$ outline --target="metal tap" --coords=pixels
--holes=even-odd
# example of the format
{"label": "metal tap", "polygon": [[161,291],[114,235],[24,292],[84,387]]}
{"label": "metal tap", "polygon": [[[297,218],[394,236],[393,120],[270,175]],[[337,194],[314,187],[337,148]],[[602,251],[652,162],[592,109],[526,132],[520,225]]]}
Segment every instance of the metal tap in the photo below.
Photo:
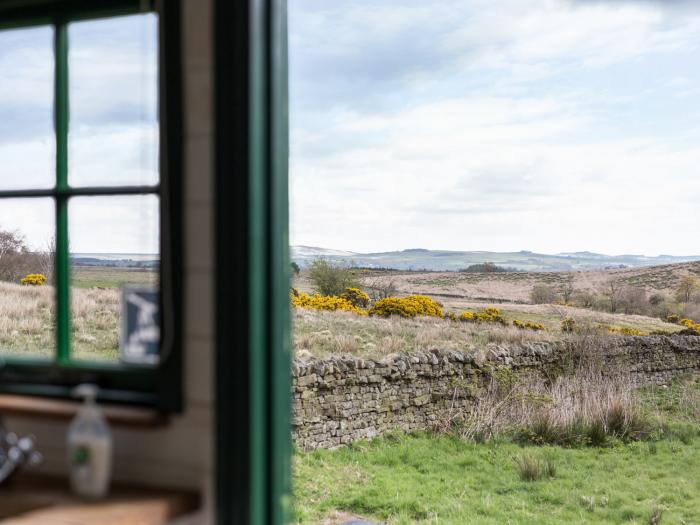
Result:
{"label": "metal tap", "polygon": [[36,450],[36,440],[34,436],[30,436],[18,437],[14,432],[8,432],[1,417],[0,418],[0,484],[6,482],[18,469],[21,465],[35,466],[39,464],[43,461],[43,457],[41,453]]}

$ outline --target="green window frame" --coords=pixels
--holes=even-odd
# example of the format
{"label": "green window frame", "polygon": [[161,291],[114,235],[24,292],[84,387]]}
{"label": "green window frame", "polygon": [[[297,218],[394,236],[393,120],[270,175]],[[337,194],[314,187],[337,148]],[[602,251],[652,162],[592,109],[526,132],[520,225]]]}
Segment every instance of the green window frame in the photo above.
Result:
{"label": "green window frame", "polygon": [[[56,149],[55,168],[55,184],[53,188],[0,191],[0,206],[6,198],[52,198],[55,204],[55,292],[56,305],[55,328],[55,354],[53,360],[4,356],[0,357],[0,393],[7,393],[69,398],[71,389],[79,383],[90,382],[100,386],[101,401],[149,406],[164,412],[179,412],[181,408],[181,322],[182,288],[178,276],[182,274],[181,223],[181,94],[179,36],[180,12],[178,1],[111,0],[97,2],[84,0],[38,1],[0,0],[0,31],[39,26],[52,26],[54,31],[54,128]],[[68,25],[72,22],[131,15],[154,11],[158,16],[160,167],[159,184],[149,185],[70,187],[68,180],[68,144],[69,116]],[[160,202],[160,266],[161,358],[158,365],[153,366],[77,361],[71,360],[70,269],[68,230],[68,205],[71,198],[81,196],[124,196],[129,195],[157,195]]]}
{"label": "green window frame", "polygon": [[216,523],[220,525],[239,524],[281,525],[291,520],[291,370],[289,288],[287,22],[286,0],[214,0],[215,171],[216,267],[226,269],[226,278],[218,280],[216,287],[216,462]]}

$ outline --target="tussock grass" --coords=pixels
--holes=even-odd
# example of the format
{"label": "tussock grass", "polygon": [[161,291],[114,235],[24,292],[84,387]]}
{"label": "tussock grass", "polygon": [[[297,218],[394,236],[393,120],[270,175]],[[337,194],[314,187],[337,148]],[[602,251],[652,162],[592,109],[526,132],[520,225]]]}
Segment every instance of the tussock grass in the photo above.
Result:
{"label": "tussock grass", "polygon": [[518,472],[519,476],[522,481],[537,481],[543,479],[552,479],[556,477],[556,466],[554,462],[551,458],[541,458],[529,453],[524,453],[514,458],[515,465]]}

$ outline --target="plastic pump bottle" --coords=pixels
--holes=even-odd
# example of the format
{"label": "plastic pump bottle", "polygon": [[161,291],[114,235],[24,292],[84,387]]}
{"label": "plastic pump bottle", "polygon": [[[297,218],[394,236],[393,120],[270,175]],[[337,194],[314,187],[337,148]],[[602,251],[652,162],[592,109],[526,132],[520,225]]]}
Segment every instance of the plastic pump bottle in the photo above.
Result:
{"label": "plastic pump bottle", "polygon": [[84,403],[69,426],[67,438],[68,448],[68,458],[72,490],[77,495],[88,498],[101,498],[107,494],[111,475],[112,453],[112,438],[109,426],[101,410],[95,402],[98,391],[98,386],[90,384],[82,384],[73,390],[74,397],[80,397],[84,399]]}

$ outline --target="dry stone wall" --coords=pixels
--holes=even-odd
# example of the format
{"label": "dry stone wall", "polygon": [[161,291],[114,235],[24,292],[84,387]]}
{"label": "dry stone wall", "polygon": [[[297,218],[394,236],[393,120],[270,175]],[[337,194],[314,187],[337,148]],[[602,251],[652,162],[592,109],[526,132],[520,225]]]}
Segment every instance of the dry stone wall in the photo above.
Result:
{"label": "dry stone wall", "polygon": [[[400,429],[408,431],[432,428],[458,410],[468,410],[481,390],[493,375],[511,371],[550,377],[564,366],[570,349],[563,343],[530,343],[507,347],[495,346],[482,352],[432,351],[399,354],[380,360],[339,357],[320,359],[295,360],[292,367],[293,383],[293,430],[296,443],[301,449],[332,448],[357,440],[372,438],[388,431]],[[690,336],[615,337],[600,353],[604,369],[627,374],[636,385],[662,384],[683,373],[700,371],[700,337]]]}

